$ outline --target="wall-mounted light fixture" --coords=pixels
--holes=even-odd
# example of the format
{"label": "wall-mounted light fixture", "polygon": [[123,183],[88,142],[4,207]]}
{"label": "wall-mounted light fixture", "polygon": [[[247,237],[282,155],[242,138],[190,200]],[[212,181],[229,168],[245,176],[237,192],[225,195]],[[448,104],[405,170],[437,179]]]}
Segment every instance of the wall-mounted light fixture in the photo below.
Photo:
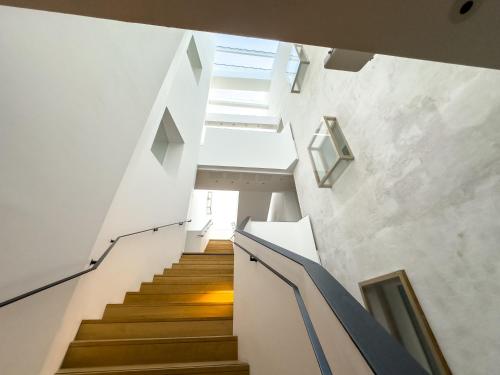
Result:
{"label": "wall-mounted light fixture", "polygon": [[316,180],[319,187],[324,188],[332,187],[335,182],[354,159],[354,157],[335,117],[324,116],[320,125],[315,132],[311,141],[308,147],[308,151],[311,159]]}

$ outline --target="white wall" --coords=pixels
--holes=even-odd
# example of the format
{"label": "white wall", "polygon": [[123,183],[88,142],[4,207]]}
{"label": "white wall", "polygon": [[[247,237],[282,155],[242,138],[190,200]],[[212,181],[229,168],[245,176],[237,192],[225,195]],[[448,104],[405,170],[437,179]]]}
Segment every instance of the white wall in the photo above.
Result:
{"label": "white wall", "polygon": [[315,244],[309,217],[307,216],[296,222],[263,222],[250,220],[246,226],[245,231],[265,240],[284,248],[309,259],[319,263],[319,259]]}
{"label": "white wall", "polygon": [[281,133],[275,133],[264,131],[218,128],[208,127],[205,131],[205,137],[204,144],[201,146],[199,166],[222,167],[251,168],[254,169],[269,169],[285,171],[296,161],[297,155],[290,129],[287,125]]}
{"label": "white wall", "polygon": [[[209,80],[209,68],[202,87],[203,95],[193,95],[194,86],[186,83],[189,77],[183,61],[174,61],[175,52],[184,39],[184,31],[10,8],[0,7],[0,100],[3,104],[0,113],[0,168],[2,179],[0,190],[2,251],[0,255],[1,272],[0,295],[4,299],[84,268],[91,257],[100,255],[112,237],[125,232],[185,218],[190,192],[194,182],[196,159]],[[77,282],[73,282],[2,309],[0,313],[2,349],[0,356],[1,372],[8,374],[54,373],[82,317],[99,317],[106,303],[119,300],[127,288],[138,285],[139,280],[155,272],[161,259],[168,262],[172,255],[166,251],[165,241],[172,241],[174,253],[182,250],[185,232],[176,228],[153,237],[145,235],[140,246],[133,239],[118,245],[99,270],[81,279],[69,306],[68,304]],[[166,103],[181,124],[186,142],[179,176],[168,176],[149,151],[157,125]],[[208,69],[211,65],[211,48],[204,51]],[[56,332],[63,321],[64,327],[50,348]],[[41,369],[49,349],[51,353],[43,370]],[[150,249],[149,258],[144,258],[145,247]],[[132,262],[134,272],[124,272]],[[162,95],[154,101],[162,85]],[[171,73],[164,82],[167,71]]]}
{"label": "white wall", "polygon": [[[321,258],[330,272],[360,301],[358,282],[399,269],[406,269],[420,302],[448,362],[454,374],[486,374],[498,372],[500,345],[500,326],[497,321],[500,311],[500,253],[497,248],[500,241],[500,160],[499,155],[500,133],[498,127],[500,119],[500,71],[428,62],[377,55],[360,73],[328,71],[321,66],[328,49],[305,47],[311,61],[301,95],[287,94],[286,82],[282,81],[282,90],[274,110],[292,124],[300,158],[294,173],[302,213],[311,217]],[[331,189],[319,189],[316,184],[306,147],[323,114],[336,116],[356,159]]]}
{"label": "white wall", "polygon": [[[126,174],[114,199],[93,250],[94,258],[99,255],[110,237],[119,234],[183,220],[187,217],[190,196],[194,185],[198,149],[208,92],[213,54],[213,45],[209,34],[196,33],[195,38],[204,69],[201,74],[200,83],[196,84],[187,56],[186,52],[192,33],[185,31],[175,57],[153,107]],[[50,354],[43,370],[50,375],[59,365],[68,344],[73,338],[82,319],[100,318],[107,303],[121,303],[126,290],[138,290],[141,282],[150,281],[155,273],[162,273],[163,269],[178,260],[184,248],[186,235],[183,227],[176,226],[171,228],[161,229],[158,236],[149,234],[128,240],[124,246],[118,246],[114,252],[120,252],[121,259],[110,259],[100,273],[84,279],[80,281]],[[181,133],[184,141],[182,156],[177,167],[167,171],[158,162],[150,150],[159,123],[166,105]],[[128,268],[131,272],[122,272]],[[185,111],[186,105],[191,110]]]}
{"label": "white wall", "polygon": [[267,221],[299,221],[302,217],[299,204],[297,195],[295,190],[291,191],[277,192],[272,193],[268,216]]}
{"label": "white wall", "polygon": [[233,331],[238,337],[238,352],[239,360],[250,363],[252,375],[286,374],[291,375],[319,375],[320,372],[302,320],[292,288],[261,265],[255,262],[250,262],[247,254],[235,246],[234,313]]}
{"label": "white wall", "polygon": [[203,253],[210,239],[210,229],[209,229],[204,233],[200,230],[193,231],[189,230],[186,233],[186,240],[184,248],[184,252],[196,252]]}
{"label": "white wall", "polygon": [[302,319],[298,303],[290,286],[260,262],[251,262],[247,253],[238,246],[246,249],[297,286],[314,327],[318,338],[333,374],[352,375],[373,375],[372,371],[317,287],[301,265],[257,243],[243,235],[235,233],[234,319],[233,324],[234,334],[238,336],[238,351],[239,359],[250,363],[252,375],[284,374],[291,375],[317,375],[321,373]]}

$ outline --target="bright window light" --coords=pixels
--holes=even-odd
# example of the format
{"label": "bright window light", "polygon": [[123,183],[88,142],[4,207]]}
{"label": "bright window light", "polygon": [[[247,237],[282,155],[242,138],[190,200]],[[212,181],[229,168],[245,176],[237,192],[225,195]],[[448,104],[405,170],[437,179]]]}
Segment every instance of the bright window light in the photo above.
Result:
{"label": "bright window light", "polygon": [[215,104],[234,103],[233,105],[255,106],[262,107],[266,107],[269,100],[269,96],[268,92],[262,91],[239,90],[223,89],[210,89],[209,100],[210,102]]}
{"label": "bright window light", "polygon": [[279,43],[278,41],[263,39],[231,35],[223,34],[215,34],[215,42],[217,46],[243,49],[259,51],[267,52],[276,53]]}
{"label": "bright window light", "polygon": [[216,113],[229,114],[242,115],[259,116],[263,116],[268,115],[268,109],[266,108],[245,107],[229,106],[213,104],[208,104],[207,109],[207,113]]}
{"label": "bright window light", "polygon": [[216,50],[214,64],[214,76],[254,79],[270,80],[271,78],[275,57],[279,42],[270,40],[220,34],[216,34],[215,38],[216,46]]}

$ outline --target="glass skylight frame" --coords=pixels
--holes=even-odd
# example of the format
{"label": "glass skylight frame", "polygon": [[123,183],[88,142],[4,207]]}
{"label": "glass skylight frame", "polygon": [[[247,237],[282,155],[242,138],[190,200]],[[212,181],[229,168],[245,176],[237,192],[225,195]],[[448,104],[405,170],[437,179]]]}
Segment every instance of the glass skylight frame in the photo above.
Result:
{"label": "glass skylight frame", "polygon": [[[242,37],[231,35],[217,34],[216,39],[216,51],[214,63],[214,76],[251,79],[267,80],[271,80],[275,60],[277,53],[279,42],[270,40],[261,40],[256,38]],[[238,56],[246,56],[249,58],[244,62],[239,60]]]}

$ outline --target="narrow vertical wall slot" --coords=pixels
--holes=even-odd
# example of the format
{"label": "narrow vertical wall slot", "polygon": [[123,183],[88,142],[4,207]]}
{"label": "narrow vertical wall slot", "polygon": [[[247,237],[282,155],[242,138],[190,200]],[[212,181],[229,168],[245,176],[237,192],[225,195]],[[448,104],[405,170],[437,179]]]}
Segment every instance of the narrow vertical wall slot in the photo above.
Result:
{"label": "narrow vertical wall slot", "polygon": [[197,84],[199,83],[202,71],[202,65],[198,50],[196,44],[194,37],[195,36],[192,36],[187,49],[187,54],[194,76]]}

